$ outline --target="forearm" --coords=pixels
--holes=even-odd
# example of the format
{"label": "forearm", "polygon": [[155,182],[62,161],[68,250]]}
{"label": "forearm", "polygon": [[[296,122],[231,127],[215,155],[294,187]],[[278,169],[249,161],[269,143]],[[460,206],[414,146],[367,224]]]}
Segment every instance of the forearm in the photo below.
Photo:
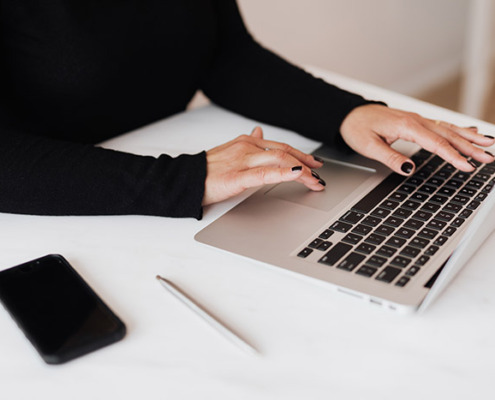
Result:
{"label": "forearm", "polygon": [[0,134],[2,142],[0,150],[0,212],[45,215],[114,215],[131,214],[201,218],[202,214],[201,204],[206,174],[206,161],[204,153],[191,156],[185,155],[175,158],[165,155],[155,158],[114,151],[93,146],[59,141],[1,130]]}

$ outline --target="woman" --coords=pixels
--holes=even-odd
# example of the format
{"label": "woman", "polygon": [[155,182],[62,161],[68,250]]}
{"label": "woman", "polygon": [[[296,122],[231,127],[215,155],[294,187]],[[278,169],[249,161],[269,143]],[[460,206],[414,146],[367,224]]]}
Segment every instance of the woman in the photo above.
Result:
{"label": "woman", "polygon": [[202,218],[202,206],[221,201],[250,187],[283,181],[297,181],[313,190],[323,190],[325,183],[312,170],[322,166],[320,161],[285,144],[264,140],[260,129],[206,152],[194,155],[146,157],[104,149],[94,144],[183,110],[199,88],[216,104],[254,119],[293,130],[312,138],[348,151],[352,149],[382,162],[398,173],[405,175],[415,172],[411,159],[392,150],[389,145],[399,138],[412,141],[436,153],[461,170],[472,171],[474,167],[460,153],[483,162],[494,162],[493,156],[473,145],[491,146],[495,138],[480,135],[475,128],[465,129],[444,123],[438,124],[414,114],[392,109],[329,85],[291,65],[256,43],[246,30],[234,0],[184,0],[173,2],[157,0],[100,1],[70,1],[0,0],[0,135],[0,212],[55,215],[137,214]]}

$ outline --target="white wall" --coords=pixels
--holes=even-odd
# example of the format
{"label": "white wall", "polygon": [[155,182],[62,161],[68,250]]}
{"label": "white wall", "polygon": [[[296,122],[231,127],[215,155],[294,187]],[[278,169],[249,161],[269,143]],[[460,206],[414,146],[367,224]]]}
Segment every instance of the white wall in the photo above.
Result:
{"label": "white wall", "polygon": [[311,64],[410,95],[416,95],[431,87],[454,76],[460,70],[468,12],[469,0],[238,0],[245,21],[252,34],[263,44],[291,61],[301,65]]}

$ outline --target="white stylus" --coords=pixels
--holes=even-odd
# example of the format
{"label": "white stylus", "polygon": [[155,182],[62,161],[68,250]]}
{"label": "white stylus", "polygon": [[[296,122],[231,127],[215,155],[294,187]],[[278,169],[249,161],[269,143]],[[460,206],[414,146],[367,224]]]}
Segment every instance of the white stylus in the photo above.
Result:
{"label": "white stylus", "polygon": [[257,350],[220,322],[211,315],[198,304],[184,293],[178,287],[168,280],[158,275],[155,277],[162,285],[167,290],[190,309],[203,319],[211,326],[231,342],[243,350],[251,354],[258,354]]}

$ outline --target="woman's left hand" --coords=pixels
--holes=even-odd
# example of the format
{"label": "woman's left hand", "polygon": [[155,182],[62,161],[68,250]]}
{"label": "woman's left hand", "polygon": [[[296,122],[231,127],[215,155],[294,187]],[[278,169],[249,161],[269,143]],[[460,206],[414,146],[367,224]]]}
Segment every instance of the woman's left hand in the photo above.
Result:
{"label": "woman's left hand", "polygon": [[492,163],[495,159],[492,154],[476,146],[488,147],[495,143],[495,138],[480,134],[476,127],[462,128],[446,122],[430,120],[417,114],[390,108],[380,105],[370,104],[355,108],[347,116],[341,124],[341,134],[345,142],[355,151],[365,156],[381,162],[396,172],[403,175],[413,174],[415,166],[411,159],[391,148],[391,144],[400,139],[416,143],[425,149],[438,155],[458,169],[467,172],[472,172],[476,168],[463,156],[468,156],[483,163]]}

